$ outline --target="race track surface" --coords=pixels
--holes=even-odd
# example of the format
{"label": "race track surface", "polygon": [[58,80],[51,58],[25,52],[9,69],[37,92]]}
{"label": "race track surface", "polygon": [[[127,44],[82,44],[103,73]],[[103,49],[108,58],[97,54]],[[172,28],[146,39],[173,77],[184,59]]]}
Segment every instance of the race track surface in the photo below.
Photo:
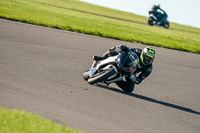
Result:
{"label": "race track surface", "polygon": [[93,86],[88,84],[82,78],[82,73],[92,65],[92,55],[101,55],[111,47],[122,44],[131,47],[144,48],[146,45],[137,44],[76,33],[27,24],[0,19],[0,106],[13,109],[22,109],[34,113],[70,127],[81,130],[86,133],[200,133],[200,55],[196,54],[167,49],[155,47],[156,53],[156,58],[154,62],[154,69],[152,73],[148,78],[135,88],[134,92],[129,94],[125,93],[119,88],[112,83],[109,88],[101,84]]}

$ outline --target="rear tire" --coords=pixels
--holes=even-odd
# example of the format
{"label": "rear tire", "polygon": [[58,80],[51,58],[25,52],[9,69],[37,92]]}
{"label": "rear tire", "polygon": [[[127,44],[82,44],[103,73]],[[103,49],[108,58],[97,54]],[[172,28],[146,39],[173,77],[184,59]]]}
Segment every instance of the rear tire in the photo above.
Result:
{"label": "rear tire", "polygon": [[117,72],[112,68],[99,75],[92,78],[89,78],[88,81],[89,84],[94,84],[98,82],[106,80],[107,78],[115,74]]}
{"label": "rear tire", "polygon": [[169,22],[168,22],[164,24],[164,26],[167,30],[169,27]]}

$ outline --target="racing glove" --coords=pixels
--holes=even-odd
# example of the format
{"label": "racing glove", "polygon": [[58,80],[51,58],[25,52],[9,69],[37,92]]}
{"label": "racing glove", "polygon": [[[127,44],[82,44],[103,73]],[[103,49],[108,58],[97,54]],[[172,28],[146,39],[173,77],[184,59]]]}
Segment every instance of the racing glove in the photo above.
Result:
{"label": "racing glove", "polygon": [[124,51],[122,52],[128,52],[129,50],[129,48],[124,45],[119,45],[121,46],[117,46],[115,49],[116,51],[120,53],[120,52]]}
{"label": "racing glove", "polygon": [[134,83],[138,85],[139,84],[143,81],[139,78],[137,76],[134,82]]}

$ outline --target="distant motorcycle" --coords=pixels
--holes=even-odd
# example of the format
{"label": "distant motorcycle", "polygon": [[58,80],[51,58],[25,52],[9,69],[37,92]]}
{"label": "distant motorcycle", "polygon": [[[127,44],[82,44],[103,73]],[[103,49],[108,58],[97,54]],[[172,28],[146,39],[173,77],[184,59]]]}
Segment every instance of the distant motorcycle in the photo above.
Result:
{"label": "distant motorcycle", "polygon": [[[114,83],[118,81],[123,80],[126,76],[131,75],[132,75],[132,79],[135,80],[136,76],[135,72],[136,72],[138,65],[139,61],[139,57],[133,52],[130,49],[129,52],[124,52],[112,57],[108,57],[107,59],[99,61],[94,61],[89,71],[84,72],[83,75],[83,79],[87,81],[90,84],[94,84],[99,82],[102,83],[109,85],[110,83]],[[126,91],[125,89],[124,91]]]}
{"label": "distant motorcycle", "polygon": [[[163,27],[168,29],[169,27],[169,23],[167,19],[167,17],[168,17],[166,13],[160,12],[158,12],[156,16],[152,13],[149,14],[148,20],[148,24],[152,26],[154,25],[163,26]],[[161,19],[162,18],[164,19]]]}

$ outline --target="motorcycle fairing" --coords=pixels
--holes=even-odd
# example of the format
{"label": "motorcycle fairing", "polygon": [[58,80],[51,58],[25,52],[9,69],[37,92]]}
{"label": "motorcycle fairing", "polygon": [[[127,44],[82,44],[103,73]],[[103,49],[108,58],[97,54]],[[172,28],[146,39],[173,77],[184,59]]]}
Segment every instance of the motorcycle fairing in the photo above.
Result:
{"label": "motorcycle fairing", "polygon": [[[112,56],[114,57],[109,57],[106,59],[99,62],[96,66],[97,67],[93,67],[94,65],[95,62],[96,64],[96,61],[94,61],[93,65],[92,66],[89,71],[89,76],[92,77],[93,77],[94,73],[102,67],[107,65],[110,64],[114,64],[112,63],[116,61],[116,56]],[[116,68],[114,68],[117,74],[117,72],[118,72]],[[106,67],[103,69],[107,69],[109,67]]]}

